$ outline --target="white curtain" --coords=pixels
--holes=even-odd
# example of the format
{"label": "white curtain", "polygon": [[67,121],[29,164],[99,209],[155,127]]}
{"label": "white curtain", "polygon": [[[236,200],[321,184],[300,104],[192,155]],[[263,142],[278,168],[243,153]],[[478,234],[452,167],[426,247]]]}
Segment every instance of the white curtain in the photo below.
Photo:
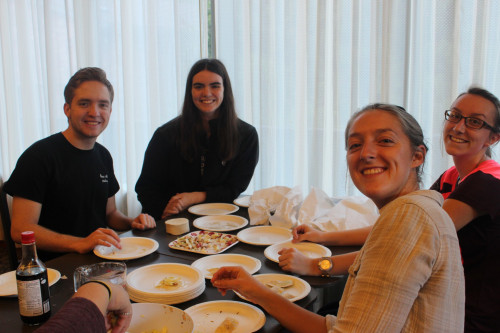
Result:
{"label": "white curtain", "polygon": [[[275,185],[302,186],[305,193],[314,185],[332,196],[356,193],[346,171],[344,143],[344,128],[351,113],[368,103],[387,102],[404,106],[415,116],[422,126],[431,148],[425,167],[424,184],[427,188],[451,163],[441,146],[441,130],[444,113],[458,93],[472,84],[481,85],[500,97],[500,0],[428,0],[416,1],[384,0],[213,0],[215,11],[208,16],[208,0],[0,0],[0,178],[8,179],[20,154],[35,141],[65,129],[68,125],[63,112],[63,89],[70,76],[80,67],[97,66],[106,70],[116,92],[110,124],[98,140],[111,151],[121,190],[117,197],[119,208],[132,217],[140,211],[134,187],[142,166],[144,151],[155,129],[178,114],[182,101],[187,72],[195,61],[208,55],[209,19],[214,18],[216,54],[227,66],[232,82],[239,116],[256,127],[260,137],[260,160],[248,192]],[[498,161],[498,146],[494,155]]]}
{"label": "white curtain", "polygon": [[187,73],[192,64],[201,57],[200,0],[163,1],[159,0],[31,0],[0,0],[0,150],[1,156],[0,175],[4,180],[8,179],[21,153],[29,146],[36,141],[67,128],[67,120],[63,112],[63,90],[70,77],[81,67],[96,66],[104,69],[115,90],[115,97],[110,124],[97,140],[109,149],[114,159],[115,172],[121,187],[117,197],[118,208],[132,216],[138,215],[140,208],[134,188],[142,166],[144,151],[155,129],[178,114],[183,98]]}
{"label": "white curtain", "polygon": [[[216,34],[217,56],[227,65],[235,87],[235,98],[241,117],[257,126],[260,137],[261,157],[253,183],[255,189],[276,185],[301,186],[306,194],[312,186],[320,188],[332,196],[357,193],[349,179],[346,168],[344,144],[344,128],[351,114],[368,103],[383,102],[404,106],[421,124],[430,149],[425,168],[424,186],[428,187],[452,163],[442,147],[441,131],[446,110],[458,94],[472,85],[481,85],[500,97],[500,1],[450,0],[400,1],[345,0],[319,1],[291,0],[272,1],[262,0],[216,0]],[[498,160],[498,146],[494,156]]]}

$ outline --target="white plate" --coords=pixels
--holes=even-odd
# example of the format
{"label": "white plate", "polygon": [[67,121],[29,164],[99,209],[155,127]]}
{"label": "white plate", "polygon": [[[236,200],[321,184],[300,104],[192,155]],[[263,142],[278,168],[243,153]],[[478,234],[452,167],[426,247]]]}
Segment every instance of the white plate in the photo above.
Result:
{"label": "white plate", "polygon": [[244,207],[248,208],[250,204],[250,202],[251,196],[249,195],[247,196],[243,196],[238,198],[233,201],[233,203],[241,207]]}
{"label": "white plate", "polygon": [[239,207],[232,204],[224,203],[208,203],[196,205],[189,207],[188,211],[192,214],[199,215],[225,215],[230,214],[237,211]]}
{"label": "white plate", "polygon": [[244,217],[233,215],[219,215],[215,216],[206,216],[200,217],[194,220],[193,224],[196,228],[209,231],[230,231],[237,230],[242,228],[248,224],[248,220]]}
{"label": "white plate", "polygon": [[[217,254],[222,252],[238,243],[238,238],[234,235],[210,231],[194,231],[196,232],[191,232],[169,243],[169,248],[201,254]],[[183,240],[188,240],[190,245],[197,243],[199,247],[187,247],[187,242]]]}
{"label": "white plate", "polygon": [[[135,270],[127,275],[127,288],[132,288],[132,292],[137,292],[137,294],[149,296],[150,295],[174,295],[187,293],[196,288],[201,283],[205,284],[203,273],[199,270],[188,265],[172,263],[163,263],[144,266]],[[156,287],[159,281],[167,277],[181,278],[182,284],[166,289]]]}
{"label": "white plate", "polygon": [[[311,291],[311,287],[309,283],[302,279],[291,275],[283,274],[258,274],[254,276],[256,279],[264,284],[271,281],[280,281],[291,280],[294,282],[292,286],[283,289],[283,293],[281,295],[287,298],[292,302],[302,299],[308,295]],[[246,298],[239,294],[240,293],[235,292],[240,298],[247,300]],[[286,297],[286,293],[295,296],[293,297]]]}
{"label": "white plate", "polygon": [[266,226],[257,226],[245,229],[241,231],[237,234],[238,239],[243,242],[248,244],[264,246],[274,244],[291,240],[293,238],[292,233],[289,229],[284,228],[280,227]]}
{"label": "white plate", "polygon": [[207,269],[215,268],[219,268],[223,266],[239,266],[244,268],[248,272],[252,274],[256,273],[261,267],[261,261],[257,259],[250,256],[238,254],[219,254],[201,258],[193,262],[191,266],[195,267],[202,271],[206,279],[211,279],[213,274]]}
{"label": "white plate", "polygon": [[154,330],[162,332],[164,328],[170,333],[181,333],[192,332],[194,325],[191,317],[186,313],[180,309],[167,305],[155,303],[134,303],[132,305],[133,313],[130,325],[126,332],[133,333],[150,332]]}
{"label": "white plate", "polygon": [[157,241],[150,238],[142,237],[127,237],[119,239],[122,247],[121,250],[113,246],[108,247],[104,246],[96,246],[93,252],[97,256],[105,259],[118,260],[125,260],[134,259],[138,258],[143,257],[152,253],[158,249],[159,245]]}
{"label": "white plate", "polygon": [[194,332],[201,333],[213,333],[216,329],[227,317],[233,318],[239,323],[233,333],[242,333],[255,332],[264,326],[266,318],[263,312],[258,308],[252,305],[246,303],[234,301],[212,301],[210,302],[206,302],[195,305],[185,310],[191,317],[194,323]]}
{"label": "white plate", "polygon": [[268,259],[278,263],[279,261],[279,256],[278,252],[284,248],[295,248],[308,257],[313,258],[328,257],[332,255],[330,250],[324,246],[319,244],[308,242],[293,243],[291,242],[284,242],[276,244],[270,246],[265,249],[264,254]]}
{"label": "white plate", "polygon": [[[11,271],[0,275],[0,296],[17,296],[17,284],[15,271]],[[49,279],[49,287],[56,283],[60,279],[61,275],[59,271],[47,267],[48,281]]]}

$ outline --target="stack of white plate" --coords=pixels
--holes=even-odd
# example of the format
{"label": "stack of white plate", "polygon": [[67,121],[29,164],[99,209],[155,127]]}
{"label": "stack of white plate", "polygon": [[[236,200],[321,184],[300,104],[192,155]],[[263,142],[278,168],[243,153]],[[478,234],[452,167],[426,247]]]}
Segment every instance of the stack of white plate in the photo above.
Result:
{"label": "stack of white plate", "polygon": [[[131,300],[136,302],[151,303],[174,304],[181,303],[193,299],[202,294],[205,289],[205,281],[203,273],[198,269],[188,265],[172,263],[162,263],[139,268],[127,275],[127,289]],[[164,279],[168,279],[176,281],[178,285],[162,287],[158,287],[159,283]]]}

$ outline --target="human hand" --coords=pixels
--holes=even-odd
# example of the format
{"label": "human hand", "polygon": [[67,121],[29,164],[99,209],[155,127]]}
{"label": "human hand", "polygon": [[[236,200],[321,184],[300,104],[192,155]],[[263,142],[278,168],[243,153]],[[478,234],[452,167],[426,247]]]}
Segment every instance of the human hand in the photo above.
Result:
{"label": "human hand", "polygon": [[162,214],[162,219],[168,216],[180,213],[191,205],[199,203],[205,201],[206,197],[206,192],[182,192],[184,193],[179,193],[174,196],[172,196],[164,210]]}
{"label": "human hand", "polygon": [[[128,293],[123,286],[114,284],[107,281],[89,281],[81,286],[73,296],[87,299],[88,300],[95,304],[104,317],[106,330],[107,332],[118,333],[124,333],[129,326],[132,318],[132,307],[130,302]],[[86,323],[82,323],[82,328],[85,328]],[[104,291],[106,287],[109,291]],[[64,304],[63,308],[68,305]]]}
{"label": "human hand", "polygon": [[147,214],[141,214],[138,216],[132,221],[131,226],[134,229],[138,229],[142,230],[149,229],[156,227],[156,223],[153,217]]}
{"label": "human hand", "polygon": [[132,317],[132,307],[129,299],[129,295],[126,291],[122,286],[109,283],[111,291],[111,297],[108,304],[107,308],[108,316],[105,317],[106,325],[106,330],[111,330],[111,333],[122,333],[126,331],[130,324]]}
{"label": "human hand", "polygon": [[237,266],[230,266],[226,267],[221,267],[213,276],[211,280],[212,283],[224,297],[226,294],[227,290],[233,290],[239,293],[247,299],[254,303],[259,304],[263,299],[270,289],[254,278],[245,270],[241,267]]}
{"label": "human hand", "polygon": [[80,241],[75,242],[75,246],[76,252],[81,253],[86,253],[94,249],[98,245],[106,246],[107,247],[111,246],[115,246],[116,248],[121,249],[120,239],[118,235],[114,230],[106,228],[99,228],[88,236],[79,240]]}
{"label": "human hand", "polygon": [[179,193],[174,196],[171,197],[164,210],[161,217],[163,219],[171,215],[174,215],[179,213],[184,210],[184,206]]}
{"label": "human hand", "polygon": [[320,231],[311,226],[306,224],[302,224],[292,230],[292,233],[293,237],[292,242],[295,243],[303,241],[320,242],[322,242],[322,236],[323,232]]}
{"label": "human hand", "polygon": [[315,260],[308,257],[303,254],[295,248],[283,248],[278,252],[279,256],[279,265],[282,269],[286,271],[290,271],[296,273],[300,275],[317,275],[316,269]]}

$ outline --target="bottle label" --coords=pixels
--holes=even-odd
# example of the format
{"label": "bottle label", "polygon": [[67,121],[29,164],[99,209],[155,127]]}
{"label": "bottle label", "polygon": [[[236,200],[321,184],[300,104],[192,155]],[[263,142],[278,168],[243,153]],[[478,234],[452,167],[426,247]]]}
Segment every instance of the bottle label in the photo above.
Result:
{"label": "bottle label", "polygon": [[47,280],[46,275],[39,278],[31,280],[17,280],[17,284],[19,301],[19,307],[21,316],[31,317],[41,315],[50,311],[50,305],[49,298],[42,292],[43,288],[47,288],[48,284]]}

